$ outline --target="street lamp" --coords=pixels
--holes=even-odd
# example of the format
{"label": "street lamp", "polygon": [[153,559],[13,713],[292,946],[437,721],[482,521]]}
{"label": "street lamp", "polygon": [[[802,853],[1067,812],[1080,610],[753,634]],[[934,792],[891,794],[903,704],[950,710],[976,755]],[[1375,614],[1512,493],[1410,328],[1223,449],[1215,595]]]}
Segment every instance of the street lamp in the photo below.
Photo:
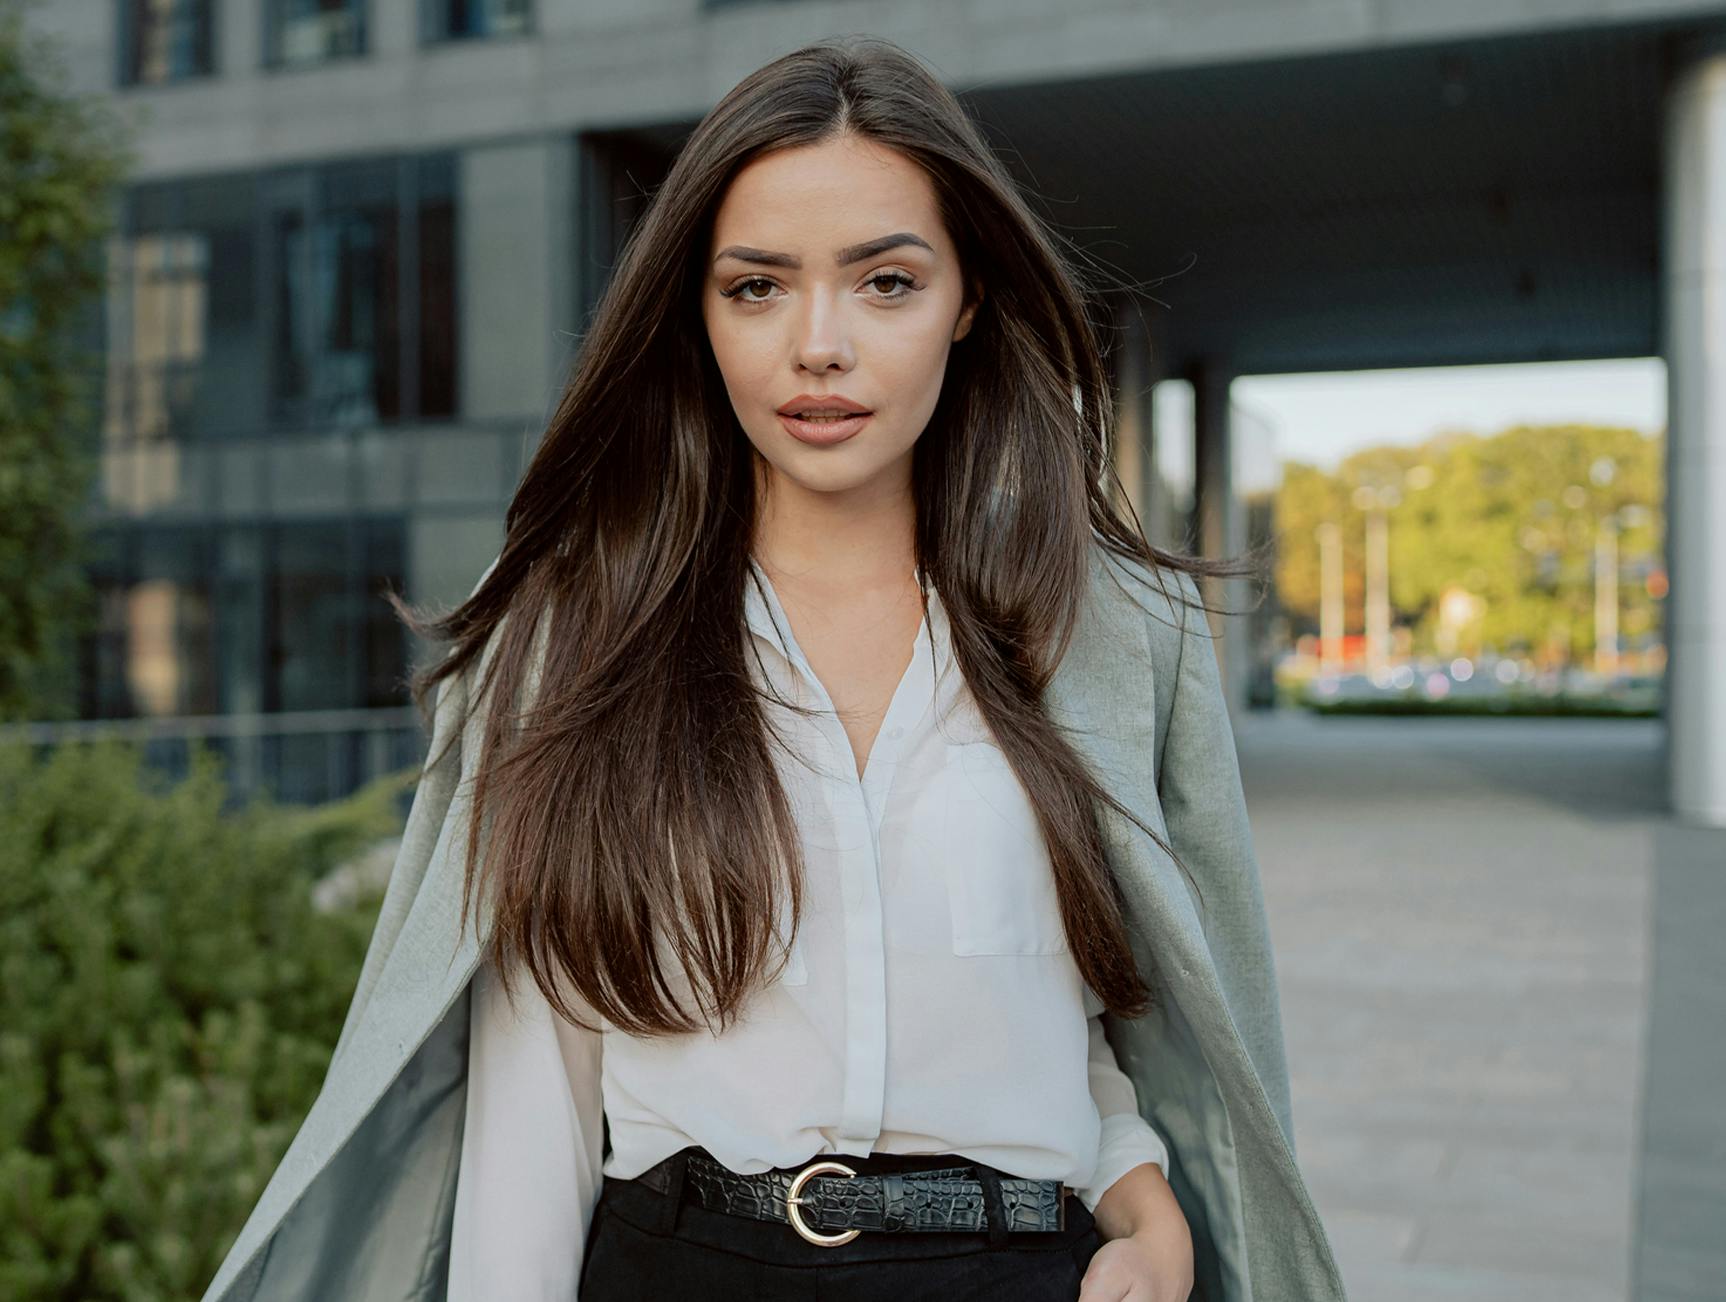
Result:
{"label": "street lamp", "polygon": [[1344,618],[1341,530],[1335,522],[1327,521],[1318,525],[1315,531],[1320,553],[1320,672],[1328,673],[1340,669]]}
{"label": "street lamp", "polygon": [[[1402,500],[1400,485],[1375,476],[1374,481],[1354,487],[1350,503],[1365,514],[1365,616],[1368,671],[1375,681],[1381,681],[1389,660],[1390,622],[1388,567],[1388,511]],[[1320,549],[1321,669],[1340,659],[1340,645],[1343,634],[1342,561],[1339,526],[1325,521],[1315,530]],[[1436,476],[1431,466],[1423,463],[1408,467],[1400,476],[1401,484],[1416,491],[1430,487]]]}
{"label": "street lamp", "polygon": [[1646,507],[1632,502],[1597,518],[1594,570],[1595,606],[1595,669],[1601,673],[1615,672],[1618,663],[1619,607],[1619,556],[1618,533],[1621,528],[1634,528],[1646,522],[1650,513]]}
{"label": "street lamp", "polygon": [[1368,674],[1376,681],[1380,681],[1388,665],[1390,632],[1388,568],[1388,511],[1400,501],[1400,490],[1394,485],[1368,484],[1357,487],[1352,494],[1352,503],[1365,513],[1365,629]]}

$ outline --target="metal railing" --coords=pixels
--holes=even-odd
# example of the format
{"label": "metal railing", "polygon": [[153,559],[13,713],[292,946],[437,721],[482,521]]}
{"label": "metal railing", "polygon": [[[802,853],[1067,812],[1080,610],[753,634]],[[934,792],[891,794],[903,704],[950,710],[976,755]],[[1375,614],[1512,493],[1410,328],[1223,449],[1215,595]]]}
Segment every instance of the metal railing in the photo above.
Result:
{"label": "metal railing", "polygon": [[99,720],[36,721],[0,727],[0,744],[21,741],[38,748],[115,739],[139,745],[145,764],[177,780],[189,773],[192,750],[200,744],[221,757],[233,802],[239,804],[264,791],[280,802],[307,804],[342,798],[377,778],[423,761],[428,739],[414,706],[386,708]]}

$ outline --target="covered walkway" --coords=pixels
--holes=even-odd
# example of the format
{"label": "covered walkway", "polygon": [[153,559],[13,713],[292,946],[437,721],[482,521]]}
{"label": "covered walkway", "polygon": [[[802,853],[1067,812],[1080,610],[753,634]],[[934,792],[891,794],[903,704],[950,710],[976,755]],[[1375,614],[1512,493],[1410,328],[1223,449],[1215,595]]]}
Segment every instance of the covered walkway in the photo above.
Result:
{"label": "covered walkway", "polygon": [[[1644,1091],[1660,1092],[1659,1117],[1707,1114],[1721,1078],[1705,1074],[1684,1002],[1696,994],[1682,972],[1651,972],[1651,922],[1658,902],[1684,909],[1681,886],[1702,848],[1666,812],[1658,721],[1324,719],[1284,713],[1245,716],[1239,734],[1244,779],[1276,945],[1294,1082],[1297,1146],[1354,1297],[1412,1302],[1613,1302],[1654,1293],[1632,1288],[1637,1220],[1657,1240],[1672,1214],[1719,1214],[1720,1183],[1686,1179],[1682,1152],[1651,1157],[1648,1203],[1639,1210]],[[1713,1262],[1692,1259],[1663,1281],[1659,1296],[1706,1298],[1705,1281],[1726,1278],[1726,1255]],[[1692,1130],[1696,1153],[1721,1139]],[[1688,1186],[1681,1200],[1661,1190]]]}

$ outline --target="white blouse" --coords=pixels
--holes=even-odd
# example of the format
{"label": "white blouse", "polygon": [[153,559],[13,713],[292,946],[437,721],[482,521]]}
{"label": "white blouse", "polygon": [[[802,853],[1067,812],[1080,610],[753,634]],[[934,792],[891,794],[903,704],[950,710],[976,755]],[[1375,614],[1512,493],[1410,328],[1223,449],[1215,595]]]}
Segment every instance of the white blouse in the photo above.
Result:
{"label": "white blouse", "polygon": [[[802,922],[785,971],[726,1032],[638,1039],[590,1013],[600,1031],[585,1031],[556,1015],[523,972],[513,1015],[487,965],[473,979],[466,1118],[452,1228],[449,1299],[573,1299],[601,1175],[630,1178],[691,1143],[740,1173],[799,1166],[823,1154],[956,1153],[1025,1177],[1064,1180],[1091,1211],[1114,1181],[1142,1162],[1168,1169],[1167,1146],[1139,1114],[1134,1086],[1115,1060],[1098,1018],[1103,1006],[1079,973],[1064,935],[1048,853],[1026,795],[967,690],[948,643],[946,615],[936,592],[859,778],[846,732],[798,644],[767,574],[753,563],[745,609],[758,669],[778,695],[824,710],[810,719],[767,701],[763,709],[811,767],[779,752],[775,762],[801,829],[807,875]],[[613,1148],[602,1160],[602,1109]]]}

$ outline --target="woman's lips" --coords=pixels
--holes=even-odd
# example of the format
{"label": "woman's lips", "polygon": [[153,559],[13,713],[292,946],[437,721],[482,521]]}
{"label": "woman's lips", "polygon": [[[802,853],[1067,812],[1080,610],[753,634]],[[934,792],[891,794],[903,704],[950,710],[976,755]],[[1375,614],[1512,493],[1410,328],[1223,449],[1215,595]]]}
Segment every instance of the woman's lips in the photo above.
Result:
{"label": "woman's lips", "polygon": [[845,417],[818,421],[800,419],[794,416],[778,413],[778,418],[786,430],[794,437],[803,442],[814,445],[832,445],[848,439],[859,431],[873,413],[867,412]]}

